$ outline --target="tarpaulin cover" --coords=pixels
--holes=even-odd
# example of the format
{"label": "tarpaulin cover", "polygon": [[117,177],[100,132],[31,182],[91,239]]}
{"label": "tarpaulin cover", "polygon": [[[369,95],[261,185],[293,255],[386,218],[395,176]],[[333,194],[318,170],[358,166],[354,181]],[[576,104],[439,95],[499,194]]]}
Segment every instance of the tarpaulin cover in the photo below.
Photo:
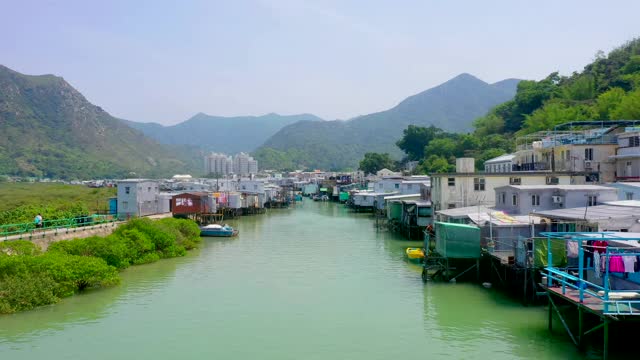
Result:
{"label": "tarpaulin cover", "polygon": [[[561,267],[566,266],[567,262],[566,245],[566,241],[564,240],[551,238],[552,260],[552,266],[557,267]],[[547,253],[548,245],[547,238],[536,238],[534,244],[535,253],[534,258],[534,265],[537,267],[543,267],[547,266],[548,252]]]}
{"label": "tarpaulin cover", "polygon": [[436,242],[436,250],[440,255],[451,258],[479,258],[481,253],[480,240],[480,228],[473,226],[462,224],[435,222]]}

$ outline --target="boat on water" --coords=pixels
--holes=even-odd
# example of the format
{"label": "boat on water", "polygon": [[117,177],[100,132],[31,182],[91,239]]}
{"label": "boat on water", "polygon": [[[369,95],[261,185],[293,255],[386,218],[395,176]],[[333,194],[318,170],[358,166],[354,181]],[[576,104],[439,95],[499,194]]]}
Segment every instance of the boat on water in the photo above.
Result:
{"label": "boat on water", "polygon": [[406,250],[406,254],[409,260],[419,261],[425,258],[424,250],[421,248],[407,248]]}
{"label": "boat on water", "polygon": [[214,237],[229,237],[236,236],[239,231],[227,225],[213,224],[208,225],[199,227],[201,232],[200,234],[201,236]]}

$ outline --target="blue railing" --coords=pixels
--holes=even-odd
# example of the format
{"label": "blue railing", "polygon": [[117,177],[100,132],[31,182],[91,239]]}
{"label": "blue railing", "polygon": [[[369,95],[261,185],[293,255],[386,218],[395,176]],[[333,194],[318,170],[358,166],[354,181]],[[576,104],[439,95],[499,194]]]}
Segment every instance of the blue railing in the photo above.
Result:
{"label": "blue railing", "polygon": [[[561,286],[562,294],[566,294],[567,288],[577,290],[579,295],[579,302],[583,303],[586,295],[598,299],[602,302],[603,314],[612,315],[640,315],[640,299],[625,298],[626,294],[637,296],[640,292],[640,283],[637,290],[614,290],[610,289],[611,270],[609,265],[612,256],[640,256],[640,248],[620,246],[619,247],[607,246],[599,253],[594,252],[594,256],[601,256],[604,266],[602,277],[603,281],[602,286],[591,282],[584,278],[586,270],[602,271],[597,269],[591,263],[584,267],[585,250],[583,242],[590,240],[627,242],[628,241],[640,241],[640,238],[617,237],[608,232],[590,233],[562,232],[544,232],[540,234],[546,237],[548,242],[546,275],[547,279],[546,287],[552,287],[555,281]],[[552,240],[563,240],[576,242],[578,249],[578,276],[572,275],[568,271],[553,266],[553,255],[551,251]]]}

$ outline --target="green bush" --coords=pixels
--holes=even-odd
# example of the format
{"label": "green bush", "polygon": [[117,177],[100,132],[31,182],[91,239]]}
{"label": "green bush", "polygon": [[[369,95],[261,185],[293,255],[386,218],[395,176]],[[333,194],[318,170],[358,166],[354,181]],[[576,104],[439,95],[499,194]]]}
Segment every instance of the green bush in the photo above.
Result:
{"label": "green bush", "polygon": [[147,219],[134,219],[121,226],[112,234],[106,237],[93,237],[56,242],[50,245],[47,252],[42,255],[35,245],[27,241],[14,241],[0,243],[0,313],[10,313],[57,302],[59,298],[69,296],[84,289],[98,287],[116,285],[119,281],[118,269],[122,269],[134,264],[142,264],[154,262],[162,258],[184,256],[187,249],[192,249],[201,241],[199,228],[192,220],[168,219],[154,221]]}
{"label": "green bush", "polygon": [[6,276],[0,280],[0,314],[5,313],[11,313],[19,311],[29,310],[35,307],[55,303],[60,299],[55,295],[57,284],[51,277],[43,274],[38,274],[24,273],[26,274],[11,276]]}
{"label": "green bush", "polygon": [[0,256],[5,255],[9,256],[14,255],[37,255],[41,253],[40,249],[36,245],[29,241],[23,240],[16,240],[14,241],[6,241],[0,242]]}

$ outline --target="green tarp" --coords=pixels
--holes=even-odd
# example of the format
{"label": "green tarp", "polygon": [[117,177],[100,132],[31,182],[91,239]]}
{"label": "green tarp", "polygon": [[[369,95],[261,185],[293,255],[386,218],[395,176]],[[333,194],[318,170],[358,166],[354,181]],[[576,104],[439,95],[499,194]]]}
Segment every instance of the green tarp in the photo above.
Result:
{"label": "green tarp", "polygon": [[436,250],[440,255],[451,258],[479,258],[481,253],[480,240],[480,228],[473,226],[460,224],[435,222],[436,242]]}
{"label": "green tarp", "polygon": [[[561,267],[566,266],[567,262],[566,247],[566,241],[559,239],[551,239],[552,257],[552,266],[557,267]],[[536,238],[534,241],[534,247],[535,251],[534,258],[534,265],[537,267],[547,267],[548,251],[548,243],[547,238]]]}

